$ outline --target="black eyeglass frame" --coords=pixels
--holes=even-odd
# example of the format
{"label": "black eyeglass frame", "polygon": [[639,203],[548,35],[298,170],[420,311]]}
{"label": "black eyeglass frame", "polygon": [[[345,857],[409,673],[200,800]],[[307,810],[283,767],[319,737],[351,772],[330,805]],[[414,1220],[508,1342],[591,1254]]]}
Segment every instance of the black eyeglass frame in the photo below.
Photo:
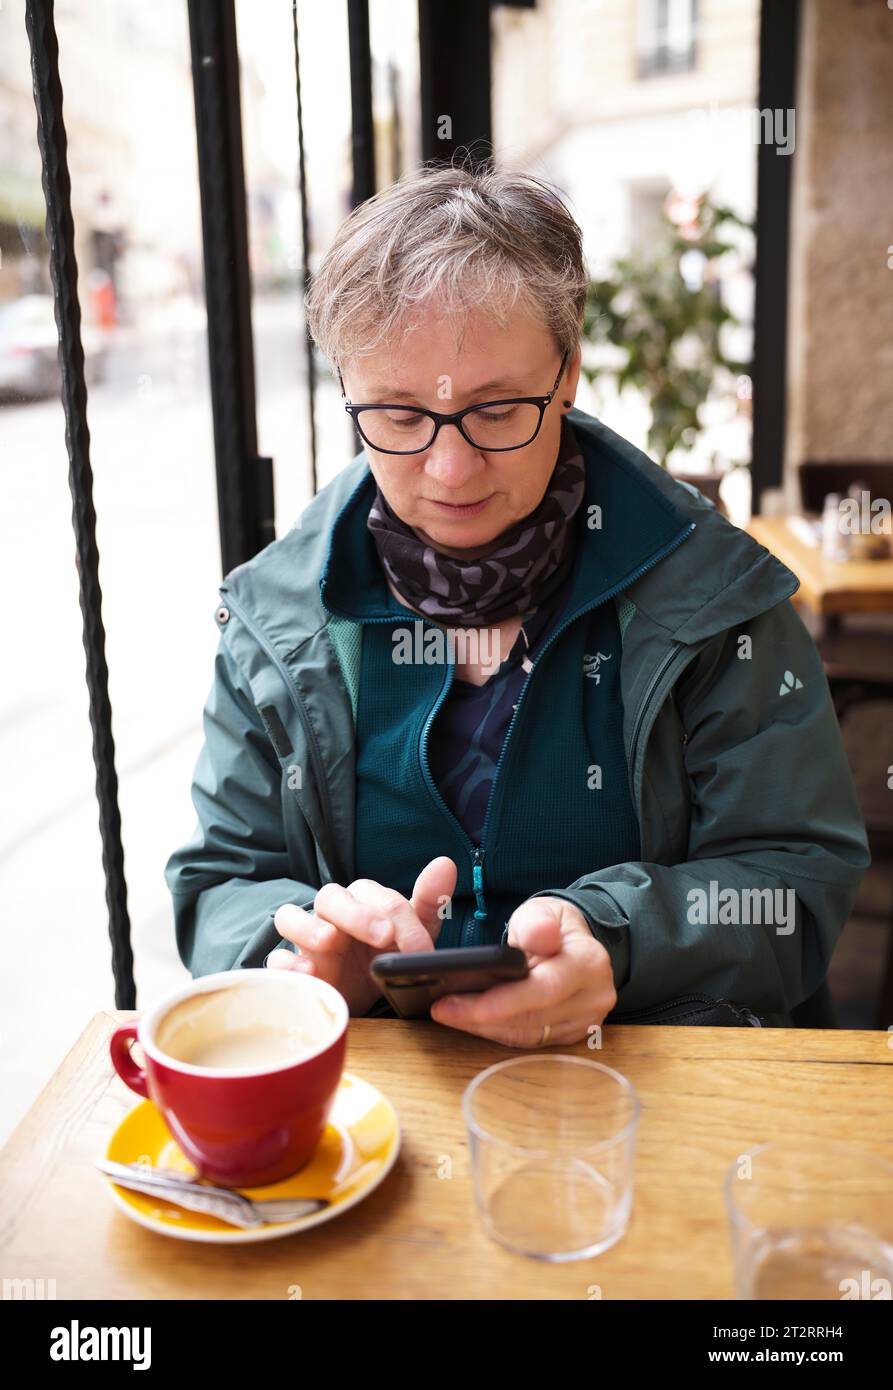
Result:
{"label": "black eyeglass frame", "polygon": [[[355,404],[346,399],[343,380],[339,369],[338,375],[345,403],[344,408],[354,421],[355,426],[364,442],[377,453],[404,456],[425,452],[432,447],[442,426],[446,424],[454,424],[464,439],[475,448],[483,447],[470,438],[461,423],[465,416],[474,412],[497,405],[522,404],[532,404],[539,408],[539,417],[536,428],[530,438],[522,444],[495,448],[484,448],[484,452],[507,452],[530,446],[540,431],[545,410],[555,396],[569,356],[569,350],[565,350],[553,387],[546,395],[503,399],[480,402],[454,413],[444,414],[421,407],[411,407],[403,403],[387,403]],[[434,432],[430,440],[420,448],[409,450],[391,450],[379,448],[366,438],[358,418],[359,413],[365,410],[410,410],[417,414],[426,416],[434,422]]]}

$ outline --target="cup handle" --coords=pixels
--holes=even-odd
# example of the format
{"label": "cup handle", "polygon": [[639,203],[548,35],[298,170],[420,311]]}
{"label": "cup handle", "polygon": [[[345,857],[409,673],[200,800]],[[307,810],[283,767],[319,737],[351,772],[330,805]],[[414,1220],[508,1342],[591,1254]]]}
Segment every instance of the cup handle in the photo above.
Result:
{"label": "cup handle", "polygon": [[137,1039],[137,1025],[133,1023],[125,1023],[115,1028],[109,1043],[111,1059],[117,1073],[129,1088],[145,1098],[149,1098],[149,1094],[146,1071],[135,1062],[131,1054],[132,1043]]}

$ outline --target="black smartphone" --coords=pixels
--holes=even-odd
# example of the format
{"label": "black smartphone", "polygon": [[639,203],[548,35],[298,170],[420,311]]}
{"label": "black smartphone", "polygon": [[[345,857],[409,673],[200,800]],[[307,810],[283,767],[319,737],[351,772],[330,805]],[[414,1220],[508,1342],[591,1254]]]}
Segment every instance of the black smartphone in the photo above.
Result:
{"label": "black smartphone", "polygon": [[520,948],[508,945],[492,945],[408,953],[390,952],[379,954],[371,963],[371,974],[398,1015],[407,1019],[426,1017],[435,999],[450,994],[482,992],[497,984],[526,978],[528,972],[527,955]]}

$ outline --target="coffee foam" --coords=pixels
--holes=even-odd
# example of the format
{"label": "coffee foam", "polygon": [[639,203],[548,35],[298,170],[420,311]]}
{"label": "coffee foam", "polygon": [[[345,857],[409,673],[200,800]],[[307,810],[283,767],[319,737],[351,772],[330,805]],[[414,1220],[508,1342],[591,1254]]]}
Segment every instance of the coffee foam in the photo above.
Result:
{"label": "coffee foam", "polygon": [[[296,1060],[313,1052],[336,1035],[340,1015],[323,995],[312,989],[301,990],[299,1000],[294,987],[285,988],[282,982],[271,982],[264,986],[241,985],[198,992],[181,1000],[162,1017],[155,1030],[156,1047],[172,1058],[192,1065],[210,1065],[232,1069],[260,1069]],[[238,1060],[240,1049],[244,1049],[245,1061]]]}

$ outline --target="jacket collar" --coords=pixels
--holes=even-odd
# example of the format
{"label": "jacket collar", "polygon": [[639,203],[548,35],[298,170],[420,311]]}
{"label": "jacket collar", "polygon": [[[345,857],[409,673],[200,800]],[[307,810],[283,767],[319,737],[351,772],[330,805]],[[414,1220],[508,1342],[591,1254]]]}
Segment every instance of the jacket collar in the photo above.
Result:
{"label": "jacket collar", "polygon": [[698,527],[692,541],[629,588],[628,597],[669,639],[692,646],[757,616],[790,597],[800,586],[792,571],[744,531],[732,524],[696,489],[680,481],[654,463],[642,451],[597,420],[574,410],[568,413],[579,433],[596,456],[618,467],[646,475],[655,489],[675,502]]}

